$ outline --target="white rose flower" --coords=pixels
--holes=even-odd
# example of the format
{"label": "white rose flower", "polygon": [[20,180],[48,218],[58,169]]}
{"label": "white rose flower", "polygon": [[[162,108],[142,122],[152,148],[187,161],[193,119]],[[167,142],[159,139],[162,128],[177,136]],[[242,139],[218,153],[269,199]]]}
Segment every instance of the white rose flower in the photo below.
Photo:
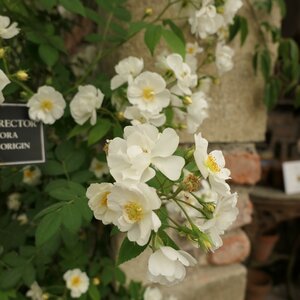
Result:
{"label": "white rose flower", "polygon": [[104,174],[108,174],[109,173],[109,169],[107,163],[105,162],[100,161],[96,158],[93,158],[91,162],[91,164],[89,170],[94,173],[97,178],[101,178]]}
{"label": "white rose flower", "polygon": [[190,133],[195,133],[199,128],[202,123],[208,116],[208,106],[207,97],[203,92],[199,91],[197,92],[192,94],[190,98],[191,98],[192,102],[191,104],[187,106],[187,131]]}
{"label": "white rose flower", "polygon": [[71,297],[74,298],[78,298],[83,294],[87,292],[89,285],[89,279],[86,273],[81,271],[80,269],[75,269],[71,270],[68,270],[63,276],[63,278],[66,282],[66,286],[70,291],[71,289]]}
{"label": "white rose flower", "polygon": [[196,86],[197,82],[197,75],[192,73],[191,69],[188,64],[187,64],[183,62],[183,58],[178,54],[170,54],[167,58],[166,60],[169,67],[174,73],[175,76],[177,80],[177,85],[181,91],[185,94],[190,95],[191,93],[190,87],[191,88],[192,88]]}
{"label": "white rose flower", "polygon": [[114,223],[114,222],[118,216],[117,214],[108,207],[108,197],[110,194],[113,187],[114,186],[110,183],[92,183],[88,188],[86,194],[87,198],[89,199],[88,204],[90,208],[93,212],[95,218],[102,221],[105,225],[107,224]]}
{"label": "white rose flower", "polygon": [[23,169],[23,183],[30,185],[36,185],[40,183],[41,172],[39,168],[36,166],[25,166]]}
{"label": "white rose flower", "polygon": [[199,46],[197,42],[193,42],[195,43],[187,43],[186,46],[186,50],[185,63],[187,63],[193,73],[196,73],[197,69],[198,62],[196,57],[198,53],[204,52],[202,51],[204,50],[203,48]]}
{"label": "white rose flower", "polygon": [[4,101],[5,100],[3,95],[2,91],[5,87],[7,85],[11,82],[10,81],[6,75],[1,69],[0,72],[0,103],[1,105]]}
{"label": "white rose flower", "polygon": [[9,39],[15,36],[19,33],[20,29],[17,26],[19,25],[15,22],[11,24],[10,25],[10,21],[9,17],[5,16],[0,16],[0,37],[3,39]]}
{"label": "white rose flower", "polygon": [[147,123],[154,125],[155,127],[159,127],[163,125],[166,121],[166,117],[165,114],[157,114],[153,115],[153,114],[146,111],[142,111],[136,106],[130,106],[125,109],[124,113],[124,117],[127,119],[131,120],[131,124],[134,125],[142,124]]}
{"label": "white rose flower", "polygon": [[149,124],[141,124],[143,125],[129,126],[125,127],[124,132],[124,139],[118,138],[113,139],[109,144],[107,159],[111,174],[115,179],[117,181],[130,180],[146,182],[156,175],[153,168],[150,167],[151,164],[163,173],[167,177],[171,180],[178,180],[185,162],[183,158],[178,156],[172,155],[176,150],[179,143],[179,137],[174,129],[166,128],[161,134],[157,128]]}
{"label": "white rose flower", "polygon": [[161,284],[172,285],[177,283],[181,281],[185,278],[186,272],[185,267],[194,266],[197,262],[191,255],[184,251],[180,250],[176,250],[168,246],[163,246],[152,254],[151,255],[148,261],[148,273],[150,281],[156,282]]}
{"label": "white rose flower", "polygon": [[147,71],[142,73],[138,76],[129,84],[127,92],[127,96],[129,101],[132,105],[136,105],[139,109],[143,111],[147,111],[153,114],[157,114],[165,107],[169,105],[170,101],[170,92],[166,88],[166,83],[164,79],[159,74],[152,72]]}
{"label": "white rose flower", "polygon": [[43,86],[38,89],[38,92],[31,97],[27,103],[27,107],[29,107],[29,115],[32,120],[37,121],[41,121],[46,124],[53,124],[56,120],[60,119],[63,115],[66,104],[64,99],[62,95],[53,88],[49,86]]}
{"label": "white rose flower", "polygon": [[224,14],[223,12],[224,19],[226,24],[232,24],[233,22],[234,17],[239,9],[241,8],[243,4],[241,0],[226,0],[224,6]]}
{"label": "white rose flower", "polygon": [[215,209],[213,213],[213,218],[206,220],[198,218],[195,222],[198,226],[200,230],[208,234],[213,244],[212,250],[215,250],[223,245],[223,242],[220,236],[224,234],[224,233],[233,223],[236,219],[238,214],[238,210],[236,206],[237,200],[237,195],[238,194],[235,193],[222,197],[217,201]]}
{"label": "white rose flower", "polygon": [[161,201],[157,195],[155,189],[146,185],[148,184],[138,182],[134,184],[129,184],[125,182],[123,183],[116,183],[108,196],[108,207],[119,215],[115,223],[121,232],[127,232],[128,239],[136,243],[141,246],[145,245],[149,240],[152,230],[157,231],[161,225],[161,222],[157,215],[152,211],[158,209],[161,207]]}
{"label": "white rose flower", "polygon": [[234,55],[234,50],[228,46],[225,45],[221,43],[218,43],[216,49],[215,56],[216,54],[216,64],[218,71],[220,75],[224,74],[226,72],[230,71],[233,67],[233,61],[232,59]]}
{"label": "white rose flower", "polygon": [[134,57],[131,56],[122,60],[115,66],[115,70],[117,74],[112,78],[111,83],[111,89],[114,90],[116,89],[125,83],[126,83],[130,84],[135,77],[140,74],[144,67],[144,64],[143,59],[141,59]]}
{"label": "white rose flower", "polygon": [[8,209],[15,211],[18,211],[21,205],[21,201],[20,200],[21,194],[19,193],[13,193],[8,196],[7,205]]}
{"label": "white rose flower", "polygon": [[[179,88],[175,86],[172,90],[172,97],[171,95],[172,103],[176,116],[182,123],[186,125],[186,129],[188,133],[195,133],[199,128],[202,123],[208,116],[208,100],[206,94],[200,91],[194,93],[190,96],[184,96],[182,92]],[[180,107],[184,108],[186,105],[186,111],[183,111]],[[184,97],[183,100],[178,97]]]}
{"label": "white rose flower", "polygon": [[209,1],[203,1],[203,4],[200,10],[198,10],[194,11],[193,15],[189,17],[189,22],[191,26],[191,30],[192,34],[194,34],[198,37],[204,39],[211,35],[215,34],[224,24],[224,20],[223,16],[217,13],[216,8],[215,6],[211,4],[211,1],[207,0]]}
{"label": "white rose flower", "polygon": [[229,169],[225,168],[225,160],[221,150],[215,150],[207,154],[208,143],[206,139],[202,138],[201,133],[197,134],[199,135],[194,134],[195,140],[195,150],[194,155],[195,161],[204,179],[208,178],[213,190],[220,194],[225,194],[229,192],[230,188],[228,184],[224,181],[230,178],[230,173]]}
{"label": "white rose flower", "polygon": [[147,287],[144,294],[143,299],[144,300],[162,300],[163,298],[163,297],[159,289],[156,287],[150,288],[152,287]]}
{"label": "white rose flower", "polygon": [[27,297],[31,298],[33,300],[43,300],[43,292],[41,288],[37,282],[36,281],[32,283],[29,290],[27,291],[26,296]]}
{"label": "white rose flower", "polygon": [[97,120],[97,115],[96,110],[101,107],[103,101],[104,95],[101,90],[91,85],[84,86],[79,86],[79,90],[72,100],[70,104],[70,111],[73,118],[77,124],[82,125],[90,118],[90,125],[95,125]]}

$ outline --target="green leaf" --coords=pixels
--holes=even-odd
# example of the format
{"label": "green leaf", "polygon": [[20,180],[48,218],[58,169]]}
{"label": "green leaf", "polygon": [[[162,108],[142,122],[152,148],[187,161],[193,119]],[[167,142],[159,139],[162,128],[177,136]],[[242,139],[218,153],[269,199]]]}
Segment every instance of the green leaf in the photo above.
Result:
{"label": "green leaf", "polygon": [[69,172],[73,172],[79,169],[81,169],[80,168],[84,162],[86,157],[86,153],[85,150],[81,149],[79,149],[74,151],[65,159],[64,163],[67,171]]}
{"label": "green leaf", "polygon": [[9,290],[7,291],[0,291],[0,299],[2,300],[6,300],[15,299],[17,296],[15,291],[13,290]]}
{"label": "green leaf", "polygon": [[125,274],[120,268],[116,268],[115,271],[115,278],[121,285],[125,284],[126,280],[126,278]]}
{"label": "green leaf", "polygon": [[280,91],[280,83],[278,79],[274,78],[271,78],[266,84],[264,94],[264,102],[268,109],[269,109],[273,108],[276,104],[277,103]]}
{"label": "green leaf", "polygon": [[240,16],[240,32],[241,44],[242,46],[245,42],[248,35],[248,23],[246,18]]}
{"label": "green leaf", "polygon": [[88,181],[92,178],[93,178],[93,173],[87,170],[83,170],[85,171],[79,171],[73,174],[71,178],[72,181],[79,183],[84,183]]}
{"label": "green leaf", "polygon": [[29,287],[35,280],[36,274],[34,266],[30,263],[27,263],[27,264],[23,266],[22,275],[23,280],[25,284]]}
{"label": "green leaf", "polygon": [[172,31],[165,29],[163,29],[162,33],[163,37],[167,44],[174,53],[177,53],[180,54],[184,59],[185,55],[185,45],[183,41]]}
{"label": "green leaf", "polygon": [[266,81],[268,80],[270,75],[271,69],[271,59],[269,51],[266,49],[265,49],[261,52],[260,57],[260,68],[262,73],[265,80]]}
{"label": "green leaf", "polygon": [[86,15],[85,11],[85,7],[84,6],[80,0],[60,0],[60,4],[67,10],[76,14],[79,14],[85,17]]}
{"label": "green leaf", "polygon": [[164,25],[169,25],[170,29],[179,37],[184,44],[185,44],[185,40],[184,35],[181,29],[170,19],[167,19],[163,20],[163,22]]}
{"label": "green leaf", "polygon": [[92,284],[90,284],[88,291],[89,297],[90,295],[91,300],[101,300],[101,295],[99,289],[97,288],[98,287]]}
{"label": "green leaf", "polygon": [[75,202],[75,204],[79,209],[81,213],[82,218],[88,222],[90,222],[92,220],[93,216],[93,214],[91,210],[88,205],[88,201],[82,197]]}
{"label": "green leaf", "polygon": [[89,146],[92,145],[97,142],[101,139],[107,134],[111,127],[111,123],[109,120],[103,119],[101,120],[99,120],[94,127],[90,130],[88,138],[88,144]]}
{"label": "green leaf", "polygon": [[45,192],[50,193],[50,191],[51,191],[58,188],[66,186],[68,183],[68,181],[64,179],[56,179],[58,180],[54,180],[48,183],[45,188]]}
{"label": "green leaf", "polygon": [[60,161],[64,161],[67,157],[71,156],[70,155],[74,150],[74,144],[69,141],[65,141],[67,142],[62,142],[61,144],[57,146],[55,150],[55,154],[57,158]]}
{"label": "green leaf", "polygon": [[79,229],[81,225],[81,213],[77,206],[73,204],[68,204],[63,207],[60,213],[61,213],[62,218],[62,222],[65,227],[72,232],[77,232]]}
{"label": "green leaf", "polygon": [[57,0],[40,0],[41,5],[46,9],[48,10],[52,9],[57,2]]}
{"label": "green leaf", "polygon": [[0,278],[0,289],[4,289],[4,290],[12,288],[17,284],[21,277],[22,272],[22,268],[18,267],[19,268],[9,269],[2,272],[1,271]]}
{"label": "green leaf", "polygon": [[58,162],[54,160],[48,160],[42,167],[43,173],[47,175],[54,175],[54,176],[63,174],[65,173],[62,165]]}
{"label": "green leaf", "polygon": [[59,54],[57,50],[53,47],[47,44],[41,44],[38,49],[39,55],[44,62],[50,67],[51,67],[57,62],[59,58]]}
{"label": "green leaf", "polygon": [[147,244],[143,246],[139,246],[137,243],[129,241],[127,237],[123,240],[121,247],[120,248],[119,255],[117,260],[117,264],[119,265],[136,257],[139,255],[147,248],[148,244]]}
{"label": "green leaf", "polygon": [[156,47],[160,40],[162,32],[162,27],[158,25],[155,25],[149,24],[146,29],[144,36],[144,41],[150,52],[153,55]]}
{"label": "green leaf", "polygon": [[158,233],[159,237],[161,238],[164,243],[165,246],[167,246],[171,247],[176,250],[180,250],[180,249],[177,244],[173,241],[165,231],[161,230]]}
{"label": "green leaf", "polygon": [[130,23],[128,31],[129,36],[135,35],[136,34],[143,29],[147,27],[147,23],[143,21],[137,21],[139,22]]}
{"label": "green leaf", "polygon": [[60,214],[57,214],[52,212],[52,213],[47,214],[40,222],[37,227],[36,234],[36,245],[39,246],[43,245],[46,242],[52,237],[56,234],[60,227],[61,223],[61,218]]}
{"label": "green leaf", "polygon": [[234,18],[234,22],[229,27],[229,36],[228,40],[229,42],[233,40],[236,35],[237,35],[240,30],[241,26],[240,16],[236,15]]}
{"label": "green leaf", "polygon": [[87,122],[82,125],[77,125],[72,129],[70,133],[69,133],[67,138],[69,139],[73,137],[83,133],[87,131],[91,126],[89,122]]}

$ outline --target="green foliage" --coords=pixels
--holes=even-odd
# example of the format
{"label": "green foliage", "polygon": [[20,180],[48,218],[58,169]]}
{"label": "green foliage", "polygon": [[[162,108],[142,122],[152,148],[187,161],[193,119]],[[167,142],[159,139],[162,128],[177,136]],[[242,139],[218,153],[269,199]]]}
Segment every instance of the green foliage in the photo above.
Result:
{"label": "green foliage", "polygon": [[154,51],[160,40],[162,33],[162,27],[158,25],[155,25],[149,24],[146,29],[144,37],[144,41],[145,43],[152,55],[154,55]]}
{"label": "green foliage", "polygon": [[123,241],[119,251],[119,255],[118,257],[117,264],[119,265],[136,257],[142,253],[146,248],[149,245],[147,244],[143,246],[139,246],[137,243],[129,241],[127,237],[123,240]]}

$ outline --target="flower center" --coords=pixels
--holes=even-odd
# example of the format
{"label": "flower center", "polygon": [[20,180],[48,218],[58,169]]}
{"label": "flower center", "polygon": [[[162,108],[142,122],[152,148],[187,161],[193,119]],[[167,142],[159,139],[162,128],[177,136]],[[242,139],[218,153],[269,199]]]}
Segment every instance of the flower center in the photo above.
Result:
{"label": "flower center", "polygon": [[194,54],[194,52],[195,52],[193,47],[189,47],[187,50],[189,51],[186,51],[190,54]]}
{"label": "flower center", "polygon": [[143,97],[145,101],[153,101],[155,93],[154,92],[152,88],[144,88],[143,91]]}
{"label": "flower center", "polygon": [[53,107],[53,104],[52,100],[47,99],[43,99],[45,100],[42,100],[40,106],[42,110],[47,111],[51,111]]}
{"label": "flower center", "polygon": [[80,277],[78,276],[74,276],[71,280],[71,285],[74,287],[78,287],[80,285],[81,281]]}
{"label": "flower center", "polygon": [[110,192],[105,192],[103,196],[101,197],[100,202],[100,206],[106,206],[107,208],[108,194],[109,196]]}
{"label": "flower center", "polygon": [[210,156],[209,154],[206,160],[206,166],[214,173],[220,172],[221,169],[220,168],[216,161],[214,156],[210,154]]}
{"label": "flower center", "polygon": [[125,211],[127,215],[129,220],[132,221],[136,222],[142,220],[143,210],[140,204],[135,202],[128,202],[125,206]]}
{"label": "flower center", "polygon": [[24,173],[24,177],[28,178],[32,178],[33,176],[33,172],[30,170],[25,170]]}

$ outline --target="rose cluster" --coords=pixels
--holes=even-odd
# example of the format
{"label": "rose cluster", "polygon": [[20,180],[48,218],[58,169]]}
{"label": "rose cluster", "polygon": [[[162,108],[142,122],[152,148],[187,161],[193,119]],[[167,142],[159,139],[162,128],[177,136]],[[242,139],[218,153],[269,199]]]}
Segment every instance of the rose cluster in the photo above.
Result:
{"label": "rose cluster", "polygon": [[[186,151],[185,158],[179,155],[173,155],[178,151],[179,137],[173,128],[166,128],[161,132],[154,126],[150,124],[140,124],[125,127],[123,139],[118,137],[108,142],[107,161],[110,173],[114,179],[115,183],[92,183],[87,190],[88,203],[93,212],[96,219],[100,220],[105,224],[113,224],[122,232],[126,232],[128,240],[136,243],[140,246],[149,245],[153,251],[148,262],[149,277],[151,281],[163,284],[173,284],[184,279],[186,272],[185,267],[196,265],[196,260],[186,252],[169,246],[160,237],[159,232],[167,227],[174,229],[180,234],[184,234],[197,245],[206,250],[215,250],[223,244],[220,237],[236,218],[237,214],[236,203],[237,199],[236,194],[231,194],[229,186],[226,182],[230,175],[229,170],[225,168],[225,162],[222,152],[218,150],[207,153],[208,142],[199,134],[195,135],[195,147]],[[169,226],[162,227],[161,212],[165,206],[170,211]],[[172,205],[177,208],[184,220],[179,224],[172,217]],[[172,189],[166,192],[163,185],[167,182],[172,184]],[[192,164],[194,170],[189,172],[186,168]],[[158,186],[152,183],[156,181],[161,182]]]}

